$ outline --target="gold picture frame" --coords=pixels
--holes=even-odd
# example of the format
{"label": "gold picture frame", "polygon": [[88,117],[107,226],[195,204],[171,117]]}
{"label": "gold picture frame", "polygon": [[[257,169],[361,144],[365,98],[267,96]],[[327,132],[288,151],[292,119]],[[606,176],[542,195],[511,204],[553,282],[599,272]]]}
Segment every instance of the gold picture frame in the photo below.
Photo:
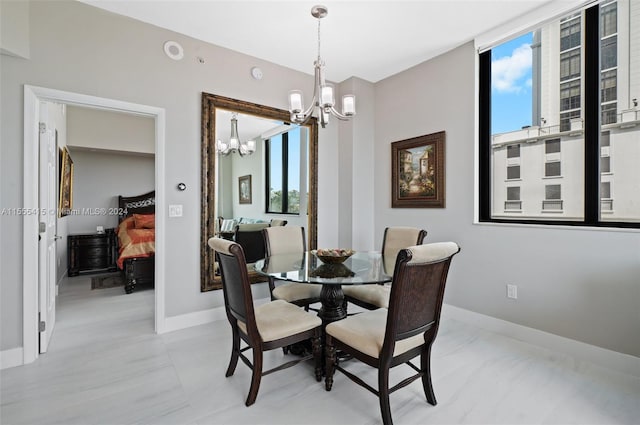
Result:
{"label": "gold picture frame", "polygon": [[251,175],[246,175],[238,178],[239,186],[238,185],[239,193],[239,204],[252,204],[252,180]]}
{"label": "gold picture frame", "polygon": [[445,208],[445,197],[446,193],[445,178],[445,131],[435,133],[392,143],[392,208]]}
{"label": "gold picture frame", "polygon": [[60,166],[59,189],[58,217],[63,217],[71,214],[71,211],[73,207],[73,171],[74,165],[68,149],[66,146],[60,149]]}

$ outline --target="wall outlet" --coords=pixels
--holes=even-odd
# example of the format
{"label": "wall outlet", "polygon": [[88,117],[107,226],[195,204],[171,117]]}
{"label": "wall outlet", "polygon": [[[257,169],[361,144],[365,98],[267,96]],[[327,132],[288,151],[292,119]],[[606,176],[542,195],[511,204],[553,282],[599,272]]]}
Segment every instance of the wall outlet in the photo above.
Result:
{"label": "wall outlet", "polygon": [[513,299],[517,299],[517,285],[507,284],[507,298]]}

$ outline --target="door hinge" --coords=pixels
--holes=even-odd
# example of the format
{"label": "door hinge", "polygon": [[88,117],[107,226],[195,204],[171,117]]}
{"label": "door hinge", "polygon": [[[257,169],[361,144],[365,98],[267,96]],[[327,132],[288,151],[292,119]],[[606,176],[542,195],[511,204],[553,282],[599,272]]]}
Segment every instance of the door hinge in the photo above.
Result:
{"label": "door hinge", "polygon": [[39,332],[44,332],[46,328],[46,322],[41,320],[41,314],[39,311],[38,315],[39,327]]}
{"label": "door hinge", "polygon": [[39,125],[39,129],[40,133],[45,133],[46,131],[46,123],[40,122]]}

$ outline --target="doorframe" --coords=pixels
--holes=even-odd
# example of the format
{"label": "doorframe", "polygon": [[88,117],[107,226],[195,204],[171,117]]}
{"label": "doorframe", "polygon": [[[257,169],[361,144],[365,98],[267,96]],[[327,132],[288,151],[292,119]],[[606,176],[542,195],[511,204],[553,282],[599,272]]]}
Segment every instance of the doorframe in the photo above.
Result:
{"label": "doorframe", "polygon": [[[155,124],[155,168],[156,218],[155,304],[155,333],[163,333],[165,326],[165,234],[166,210],[165,206],[166,190],[164,179],[165,173],[165,109],[157,107],[35,86],[24,85],[24,166],[23,175],[24,193],[23,206],[26,212],[36,212],[39,205],[38,196],[38,142],[40,113],[39,108],[39,101],[50,101],[75,106],[81,106],[146,116],[154,118]],[[38,215],[25,213],[23,217],[23,363],[27,364],[36,360],[38,355]]]}

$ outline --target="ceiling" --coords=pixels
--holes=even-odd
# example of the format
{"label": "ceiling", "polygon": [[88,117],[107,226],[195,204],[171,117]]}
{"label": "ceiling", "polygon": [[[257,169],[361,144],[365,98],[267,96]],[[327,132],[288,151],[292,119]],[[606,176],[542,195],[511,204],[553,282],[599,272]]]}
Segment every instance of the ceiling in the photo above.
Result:
{"label": "ceiling", "polygon": [[[311,16],[310,9],[317,4],[325,4],[329,10],[328,16],[321,20],[321,57],[326,63],[326,78],[337,83],[354,76],[372,82],[376,82],[454,48],[499,25],[531,11],[554,0],[452,0],[338,1],[296,1],[144,0],[79,0],[85,3],[142,21],[309,74],[313,74],[313,63],[317,55],[317,20]],[[190,52],[185,52],[185,57],[190,58]]]}

